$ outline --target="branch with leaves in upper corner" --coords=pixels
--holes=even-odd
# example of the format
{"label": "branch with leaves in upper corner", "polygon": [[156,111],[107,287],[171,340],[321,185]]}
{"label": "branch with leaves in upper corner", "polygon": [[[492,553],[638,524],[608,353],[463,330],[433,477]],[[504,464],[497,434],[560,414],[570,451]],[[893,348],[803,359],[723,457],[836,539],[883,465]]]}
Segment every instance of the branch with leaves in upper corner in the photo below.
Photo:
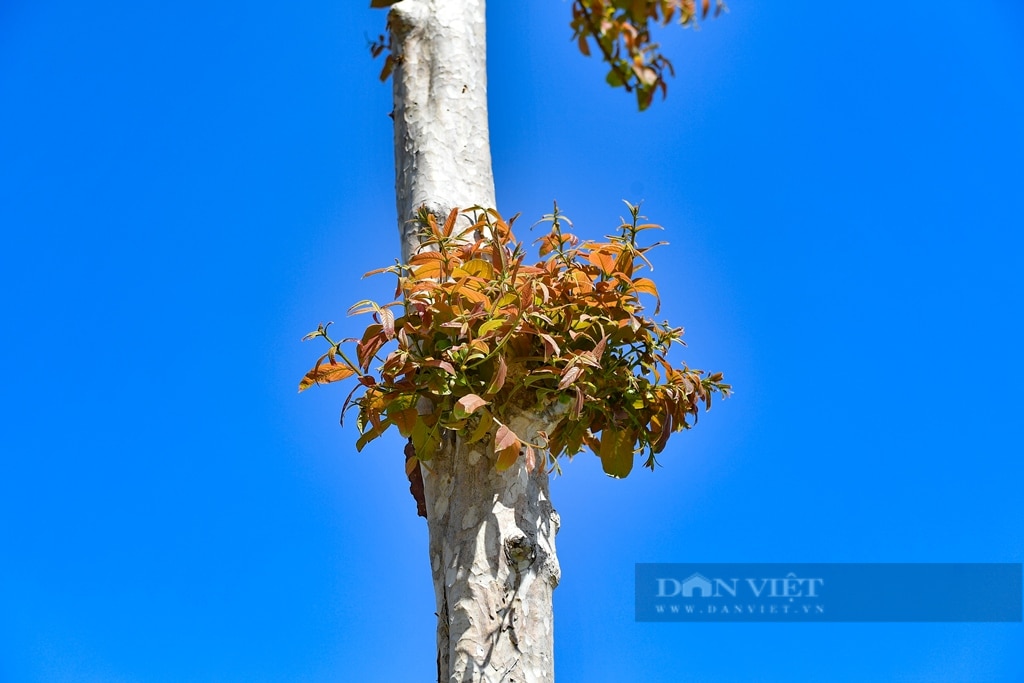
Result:
{"label": "branch with leaves in upper corner", "polygon": [[[442,224],[424,208],[419,216],[425,248],[408,262],[369,272],[397,276],[396,300],[382,306],[372,301],[359,302],[349,310],[354,314],[369,313],[373,319],[360,338],[334,342],[323,324],[306,338],[324,338],[331,347],[300,382],[300,390],[357,376],[358,384],[343,404],[342,415],[351,406],[359,407],[357,451],[393,426],[414,445],[406,466],[410,469],[434,456],[446,434],[489,446],[498,470],[505,470],[523,456],[528,471],[540,465],[537,455],[547,451],[551,466],[557,469],[559,455],[573,456],[586,446],[599,456],[606,474],[625,478],[639,454],[651,470],[672,433],[687,429],[696,421],[700,407],[710,408],[713,393],[730,394],[721,373],[708,373],[668,362],[669,348],[682,342],[683,329],[646,317],[640,296],[650,296],[660,306],[657,286],[641,272],[651,266],[647,253],[662,242],[641,246],[639,235],[660,226],[644,222],[638,207],[627,203],[631,215],[607,241],[582,241],[564,229],[572,223],[556,209],[542,220],[550,224],[550,232],[538,239],[541,261],[528,266],[524,246],[513,236],[512,225],[491,208],[454,209]],[[512,429],[513,416],[524,411],[556,416],[537,444]],[[354,361],[341,350],[345,342],[355,345]]]}
{"label": "branch with leaves in upper corner", "polygon": [[[573,0],[571,26],[581,54],[591,56],[590,42],[595,45],[602,59],[610,67],[605,80],[613,87],[622,87],[627,92],[635,92],[639,109],[643,111],[650,106],[657,91],[661,91],[663,97],[667,95],[667,76],[674,76],[674,66],[661,52],[660,45],[652,40],[652,26],[666,26],[673,22],[685,27],[697,27],[698,13],[703,21],[711,11],[711,0],[701,0],[699,13],[696,0]],[[387,32],[369,43],[372,57],[386,55],[379,79],[386,81],[397,64],[397,57],[391,50],[391,42]],[[724,0],[715,0],[713,14],[716,18],[727,9]],[[371,7],[385,8],[398,0],[371,0]]]}
{"label": "branch with leaves in upper corner", "polygon": [[[571,25],[580,50],[585,55],[591,55],[589,44],[592,40],[609,69],[605,80],[614,87],[622,87],[628,92],[635,92],[639,110],[644,110],[650,106],[657,91],[667,94],[666,75],[674,75],[673,65],[662,53],[658,43],[652,41],[651,26],[670,24],[674,21],[683,26],[696,26],[698,13],[696,0],[573,0]],[[700,17],[706,18],[711,8],[711,0],[701,0]],[[716,17],[727,8],[722,0],[715,0],[714,13]]]}

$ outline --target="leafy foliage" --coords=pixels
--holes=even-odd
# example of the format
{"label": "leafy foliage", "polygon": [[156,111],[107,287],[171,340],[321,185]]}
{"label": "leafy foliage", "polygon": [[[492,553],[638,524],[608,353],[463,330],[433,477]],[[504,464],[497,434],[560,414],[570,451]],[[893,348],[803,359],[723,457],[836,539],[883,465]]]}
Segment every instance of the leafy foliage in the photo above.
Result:
{"label": "leafy foliage", "polygon": [[[379,76],[380,82],[385,82],[390,76],[398,62],[397,56],[392,49],[390,31],[387,35],[381,34],[375,39],[370,42],[369,47],[372,57],[375,58],[386,52],[384,62]],[[372,6],[376,7],[379,5],[375,4]]]}
{"label": "leafy foliage", "polygon": [[[593,41],[609,68],[606,79],[609,84],[636,93],[638,107],[641,111],[649,107],[656,92],[660,89],[664,98],[667,92],[666,74],[674,75],[673,65],[660,51],[660,46],[651,40],[651,24],[667,25],[674,20],[685,26],[695,26],[697,14],[696,0],[573,0],[571,25],[580,50],[585,55],[590,56],[589,41]],[[701,0],[701,17],[705,19],[710,9],[710,0]],[[724,0],[715,0],[715,17],[725,9]]]}
{"label": "leafy foliage", "polygon": [[[573,0],[570,26],[581,52],[589,57],[591,40],[610,69],[605,79],[612,87],[622,87],[627,92],[635,92],[639,109],[643,111],[649,107],[657,91],[667,94],[666,74],[674,75],[673,64],[661,53],[659,44],[652,41],[651,25],[668,25],[674,21],[683,26],[697,26],[697,0]],[[371,54],[375,58],[386,52],[384,63],[380,75],[382,81],[386,81],[399,61],[392,49],[390,38],[382,34],[370,43]],[[711,8],[711,0],[700,0],[700,14],[702,19],[706,18]],[[393,4],[398,0],[371,0],[371,7],[385,8]],[[714,17],[727,9],[724,0],[715,0]]]}
{"label": "leafy foliage", "polygon": [[[413,443],[415,459],[429,462],[447,435],[492,447],[498,470],[509,468],[522,454],[529,469],[536,467],[537,453],[546,450],[554,467],[560,455],[574,456],[586,446],[599,456],[606,474],[627,477],[638,453],[652,470],[671,433],[691,427],[702,403],[708,409],[715,391],[727,396],[730,388],[721,375],[671,365],[666,356],[673,343],[682,343],[683,330],[644,317],[641,294],[660,304],[655,283],[639,273],[650,265],[646,253],[660,243],[640,247],[639,234],[660,226],[640,222],[639,207],[628,204],[631,218],[603,242],[583,242],[563,229],[572,223],[557,210],[543,218],[551,230],[538,240],[541,262],[527,266],[525,248],[513,236],[512,225],[491,208],[453,209],[442,224],[424,209],[420,213],[424,248],[406,263],[370,272],[397,275],[396,300],[382,306],[372,301],[358,302],[349,312],[373,316],[361,338],[334,342],[323,324],[305,338],[324,338],[331,346],[299,384],[299,390],[356,376],[359,383],[343,404],[342,415],[352,405],[358,406],[359,450],[393,426]],[[529,443],[508,424],[515,410],[551,415],[551,433],[541,433],[542,443]],[[354,346],[354,360],[341,349],[346,342]],[[466,225],[457,231],[460,215]]]}

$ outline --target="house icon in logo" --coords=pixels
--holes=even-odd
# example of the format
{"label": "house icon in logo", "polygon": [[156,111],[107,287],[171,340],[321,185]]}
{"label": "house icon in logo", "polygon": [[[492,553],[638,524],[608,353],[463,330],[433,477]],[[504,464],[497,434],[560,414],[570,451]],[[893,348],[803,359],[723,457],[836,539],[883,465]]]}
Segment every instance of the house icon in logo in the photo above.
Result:
{"label": "house icon in logo", "polygon": [[713,595],[711,582],[699,573],[695,573],[682,582],[681,591],[683,597],[694,597],[694,592],[697,591],[700,597],[710,597]]}

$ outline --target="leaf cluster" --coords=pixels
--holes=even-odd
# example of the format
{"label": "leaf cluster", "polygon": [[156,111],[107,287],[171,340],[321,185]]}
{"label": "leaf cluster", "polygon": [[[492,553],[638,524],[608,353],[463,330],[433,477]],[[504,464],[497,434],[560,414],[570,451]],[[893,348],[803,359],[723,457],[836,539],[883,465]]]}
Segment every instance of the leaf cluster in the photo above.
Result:
{"label": "leaf cluster", "polygon": [[[651,27],[657,25],[668,25],[674,21],[683,26],[697,26],[697,0],[573,0],[570,28],[582,54],[591,56],[590,41],[595,44],[603,60],[610,67],[605,80],[613,87],[622,87],[627,92],[635,92],[639,110],[643,111],[651,105],[656,92],[660,90],[663,97],[667,95],[666,76],[674,76],[674,65],[660,52],[660,45],[652,40]],[[370,42],[370,53],[374,58],[386,54],[379,78],[385,82],[399,62],[393,51],[390,38],[382,34]],[[711,10],[711,0],[700,0],[700,18],[705,19]],[[371,8],[388,8],[398,0],[371,0]],[[714,17],[727,10],[724,0],[714,0]]]}
{"label": "leaf cluster", "polygon": [[390,34],[390,29],[387,34],[381,34],[375,39],[369,41],[369,47],[372,58],[376,58],[386,53],[384,61],[379,77],[381,82],[385,82],[390,76],[398,62],[398,58],[392,49]]}
{"label": "leaf cluster", "polygon": [[[667,94],[666,75],[674,75],[673,64],[661,53],[659,44],[651,39],[651,25],[666,25],[675,21],[684,26],[695,26],[697,15],[696,0],[573,0],[571,25],[581,53],[587,56],[591,55],[589,41],[593,41],[609,68],[606,80],[612,87],[622,87],[628,92],[635,92],[639,109],[643,110],[650,106],[657,91],[661,90],[663,97]],[[701,0],[701,18],[705,18],[710,10],[710,0]],[[725,9],[724,0],[715,0],[715,17]]]}
{"label": "leaf cluster", "polygon": [[[682,342],[683,329],[645,317],[641,294],[661,305],[655,283],[640,273],[651,266],[646,253],[661,242],[641,247],[637,236],[660,226],[642,222],[638,206],[627,204],[631,215],[607,241],[579,241],[557,206],[540,222],[550,225],[547,233],[538,239],[541,261],[528,266],[525,247],[512,234],[514,218],[506,222],[493,208],[453,209],[443,222],[424,209],[419,213],[424,249],[404,263],[366,274],[391,273],[397,277],[396,300],[384,305],[362,300],[350,309],[351,314],[368,314],[373,318],[360,338],[334,342],[323,324],[306,338],[324,338],[331,346],[300,383],[299,390],[356,376],[359,380],[342,409],[358,406],[359,450],[393,426],[413,443],[416,461],[429,461],[447,436],[492,447],[499,471],[508,468],[523,454],[528,469],[536,468],[538,453],[546,451],[554,468],[560,455],[574,456],[586,446],[599,456],[606,474],[627,477],[638,453],[652,470],[670,435],[696,423],[699,407],[710,408],[713,393],[729,394],[721,374],[673,366],[666,358],[671,345]],[[533,444],[509,425],[513,414],[545,415],[550,428]],[[345,343],[355,347],[351,356],[342,349]]]}

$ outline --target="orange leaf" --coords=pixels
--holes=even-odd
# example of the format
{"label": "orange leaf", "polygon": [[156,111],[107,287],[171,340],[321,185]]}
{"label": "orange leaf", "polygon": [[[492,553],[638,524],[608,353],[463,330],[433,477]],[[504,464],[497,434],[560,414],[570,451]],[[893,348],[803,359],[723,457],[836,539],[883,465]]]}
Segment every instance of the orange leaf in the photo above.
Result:
{"label": "orange leaf", "polygon": [[539,239],[540,243],[539,254],[542,257],[554,250],[558,244],[557,239],[554,235],[550,235],[550,234]]}
{"label": "orange leaf", "polygon": [[603,274],[609,275],[614,271],[616,259],[610,254],[598,251],[592,251],[587,256],[587,260],[592,264],[600,269]]}
{"label": "orange leaf", "polygon": [[392,53],[386,56],[381,72],[378,79],[382,82],[386,81],[392,72],[397,61]]}
{"label": "orange leaf", "polygon": [[[458,281],[451,291],[452,293],[456,293],[472,303],[482,303],[486,305],[492,303],[486,295],[470,286],[471,280],[467,277]],[[479,282],[479,279],[473,277],[473,281]]]}
{"label": "orange leaf", "polygon": [[618,256],[615,263],[615,271],[623,274],[629,278],[633,275],[634,266],[632,253],[627,250],[623,250]]}
{"label": "orange leaf", "polygon": [[425,206],[420,209],[426,213],[427,225],[429,228],[432,235],[440,240],[442,236],[438,228],[436,219],[433,213],[426,212],[427,211]]}
{"label": "orange leaf", "polygon": [[415,407],[411,407],[394,413],[394,414],[389,413],[389,417],[396,426],[402,436],[408,438],[411,434],[416,422],[418,418],[418,412]]}
{"label": "orange leaf", "polygon": [[504,385],[507,373],[507,365],[504,357],[499,355],[497,361],[497,366],[495,370],[494,375],[489,384],[486,391],[487,394],[496,394]]}
{"label": "orange leaf", "polygon": [[455,224],[459,212],[459,208],[453,208],[450,212],[446,220],[442,231],[444,236],[449,236],[452,234],[452,230]]}
{"label": "orange leaf", "polygon": [[578,40],[578,45],[579,49],[584,56],[590,56],[589,46],[588,46],[585,34],[581,34]]}
{"label": "orange leaf", "polygon": [[479,277],[485,280],[490,280],[494,278],[494,268],[492,264],[478,258],[473,258],[462,264],[461,269],[470,275]]}
{"label": "orange leaf", "polygon": [[435,251],[421,251],[411,257],[409,261],[409,265],[418,265],[433,261],[440,261],[444,259],[443,255]]}
{"label": "orange leaf", "polygon": [[656,297],[659,296],[658,291],[653,281],[647,278],[640,277],[632,281],[633,287],[636,291],[650,294]]}
{"label": "orange leaf", "polygon": [[381,348],[387,341],[383,334],[382,326],[378,325],[371,325],[367,330],[368,337],[357,343],[357,360],[360,366],[364,371],[368,370],[371,363],[374,357]]}
{"label": "orange leaf", "polygon": [[500,472],[508,469],[517,461],[519,454],[519,447],[516,446],[497,453],[496,469]]}
{"label": "orange leaf", "polygon": [[653,295],[656,299],[655,315],[657,315],[660,310],[661,301],[660,300],[660,296],[654,282],[646,278],[638,278],[632,282],[633,289],[638,292],[641,292]]}
{"label": "orange leaf", "polygon": [[322,364],[322,365],[308,372],[300,382],[299,387],[300,393],[314,384],[326,384],[344,379],[355,374],[355,370],[344,364],[329,364]]}
{"label": "orange leaf", "polygon": [[462,397],[457,401],[454,410],[455,418],[462,419],[477,412],[480,408],[490,403],[477,395],[471,393]]}
{"label": "orange leaf", "polygon": [[440,278],[443,273],[443,265],[441,261],[432,261],[419,266],[412,271],[412,276],[417,279]]}
{"label": "orange leaf", "polygon": [[506,470],[514,464],[519,455],[519,451],[521,447],[521,443],[519,439],[511,429],[504,425],[500,425],[495,435],[494,448],[497,457],[496,468],[499,472]]}
{"label": "orange leaf", "polygon": [[418,468],[419,464],[419,460],[415,457],[411,457],[406,459],[405,467],[407,476],[411,476],[416,469]]}

